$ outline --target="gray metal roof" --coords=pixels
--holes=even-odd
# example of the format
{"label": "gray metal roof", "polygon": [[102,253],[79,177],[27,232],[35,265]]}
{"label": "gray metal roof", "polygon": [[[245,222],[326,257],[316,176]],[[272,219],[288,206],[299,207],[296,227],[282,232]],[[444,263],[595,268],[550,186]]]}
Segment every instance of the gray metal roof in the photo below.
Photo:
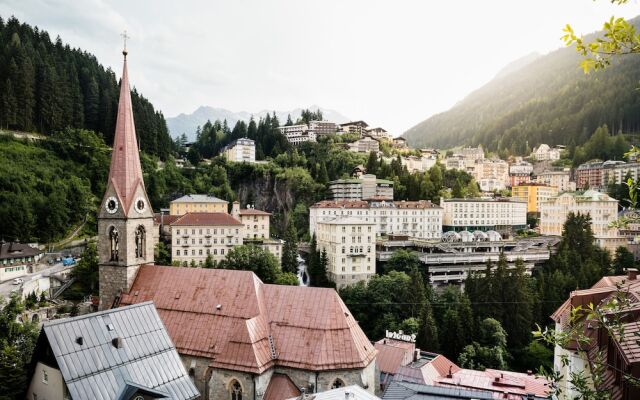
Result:
{"label": "gray metal roof", "polygon": [[[353,385],[321,392],[308,396],[314,400],[343,400],[347,399],[360,400],[380,400],[380,398],[371,393],[359,386]],[[290,400],[300,399],[300,397],[289,399]]]}
{"label": "gray metal roof", "polygon": [[192,202],[203,203],[228,203],[224,200],[213,196],[202,194],[189,194],[191,195],[186,195],[172,201],[171,203],[188,203]]}
{"label": "gray metal roof", "polygon": [[[193,399],[199,397],[199,393],[191,381],[152,301],[138,304],[62,320],[46,322],[43,328],[66,384],[73,399],[117,399],[132,386],[144,388],[157,393],[165,393],[169,399]],[[116,348],[112,341],[117,338],[122,338],[122,348]],[[83,337],[79,345],[78,337]]]}
{"label": "gray metal roof", "polygon": [[397,381],[391,381],[389,385],[382,396],[382,400],[469,400],[473,399],[482,400],[491,400],[494,398],[492,393],[487,391],[480,391],[457,388],[440,387]]}

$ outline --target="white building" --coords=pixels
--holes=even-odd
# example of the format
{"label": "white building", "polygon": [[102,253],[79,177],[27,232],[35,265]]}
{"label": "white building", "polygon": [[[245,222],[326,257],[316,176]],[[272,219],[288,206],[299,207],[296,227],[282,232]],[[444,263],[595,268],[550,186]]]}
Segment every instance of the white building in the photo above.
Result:
{"label": "white building", "polygon": [[384,129],[380,127],[375,127],[377,128],[369,128],[366,130],[367,134],[376,139],[384,141],[388,141],[392,139],[392,135]]}
{"label": "white building", "polygon": [[475,160],[475,166],[472,174],[480,186],[481,191],[492,191],[505,189],[510,182],[509,175],[509,165],[506,161],[498,159],[489,159],[479,158]]}
{"label": "white building", "polygon": [[212,213],[187,213],[171,223],[172,241],[172,261],[183,264],[190,264],[193,260],[197,266],[202,266],[210,254],[214,261],[221,261],[232,248],[243,244],[243,223],[227,213],[214,212]]}
{"label": "white building", "polygon": [[366,133],[368,126],[367,122],[361,121],[351,121],[353,122],[344,123],[340,125],[340,132],[344,134],[354,134],[360,136]]}
{"label": "white building", "polygon": [[366,281],[375,274],[375,256],[376,224],[359,218],[351,217],[343,217],[318,223],[316,238],[319,251],[326,251],[328,260],[327,271],[328,278],[340,288],[362,281]]}
{"label": "white building", "polygon": [[503,235],[513,234],[515,231],[526,228],[527,202],[508,198],[500,198],[496,199],[484,198],[478,198],[474,199],[441,199],[441,206],[444,210],[443,221],[443,231],[487,231],[491,230],[499,232]]}
{"label": "white building", "polygon": [[570,170],[571,169],[567,168],[561,171],[545,171],[541,173],[536,176],[536,182],[548,185],[557,187],[559,192],[572,191],[576,191],[576,183],[571,180],[571,175]]}
{"label": "white building", "polygon": [[552,161],[559,160],[561,155],[561,150],[557,148],[553,148],[546,144],[542,144],[534,149],[531,155],[535,160],[540,161]]}
{"label": "white building", "polygon": [[35,247],[16,242],[6,242],[2,241],[0,244],[0,282],[2,282],[21,277],[29,273],[32,265],[36,263],[42,256],[42,252]]}
{"label": "white building", "polygon": [[300,125],[282,126],[278,128],[281,132],[291,144],[296,145],[306,142],[316,142],[316,134],[312,131],[309,130],[309,126],[306,124],[298,124]]}
{"label": "white building", "polygon": [[521,159],[520,159],[509,165],[509,174],[532,174],[533,172],[533,165],[530,163]]}
{"label": "white building", "polygon": [[223,149],[223,153],[225,157],[228,161],[237,162],[242,162],[255,163],[255,143],[253,140],[246,138],[242,138],[234,141],[228,145]]}
{"label": "white building", "polygon": [[333,122],[327,121],[309,121],[309,131],[313,133],[318,137],[319,136],[336,134],[339,128],[337,124]]}
{"label": "white building", "polygon": [[539,205],[541,215],[540,220],[540,233],[544,235],[561,236],[564,224],[569,213],[580,214],[588,214],[591,218],[592,231],[599,246],[608,249],[613,250],[620,245],[625,245],[625,240],[619,234],[617,229],[610,226],[617,219],[618,207],[618,201],[606,194],[591,190],[583,192],[566,192]]}
{"label": "white building", "polygon": [[380,179],[377,179],[375,175],[369,174],[364,174],[356,178],[342,179],[329,182],[329,189],[332,199],[337,200],[363,200],[372,199],[393,200],[393,181]]}
{"label": "white building", "polygon": [[379,151],[379,141],[370,136],[366,135],[358,140],[352,143],[348,143],[348,147],[349,151],[354,152],[362,153],[377,152]]}
{"label": "white building", "polygon": [[373,222],[376,226],[376,231],[379,236],[386,235],[402,235],[416,238],[440,240],[442,233],[442,224],[443,212],[442,208],[426,200],[416,201],[327,201],[319,202],[309,208],[310,219],[310,234],[316,232],[319,223],[344,217],[361,219],[367,222]]}

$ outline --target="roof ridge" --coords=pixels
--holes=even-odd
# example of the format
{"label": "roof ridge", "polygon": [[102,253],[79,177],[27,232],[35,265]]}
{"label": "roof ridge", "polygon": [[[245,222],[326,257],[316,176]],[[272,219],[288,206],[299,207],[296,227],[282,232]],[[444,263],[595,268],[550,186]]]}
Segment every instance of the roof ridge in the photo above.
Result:
{"label": "roof ridge", "polygon": [[[117,307],[91,313],[63,319],[45,321],[42,328],[73,322],[106,314],[118,312],[126,312],[128,308],[121,307]],[[130,307],[141,307],[155,304],[152,300],[148,300],[143,302],[127,305]]]}

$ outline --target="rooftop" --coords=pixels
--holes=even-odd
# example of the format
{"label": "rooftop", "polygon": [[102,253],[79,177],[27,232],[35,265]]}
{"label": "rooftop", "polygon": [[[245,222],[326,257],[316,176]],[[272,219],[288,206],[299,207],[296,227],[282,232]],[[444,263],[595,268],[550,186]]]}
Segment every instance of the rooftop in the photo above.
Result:
{"label": "rooftop", "polygon": [[227,203],[227,201],[218,198],[214,196],[201,194],[190,194],[181,197],[172,201],[171,203]]}
{"label": "rooftop", "polygon": [[187,213],[181,216],[169,225],[173,226],[242,226],[242,223],[229,214],[221,212],[214,212],[212,213]]}
{"label": "rooftop", "polygon": [[0,242],[0,260],[12,259],[17,258],[31,257],[43,253],[36,248],[32,247],[28,245],[17,242]]}
{"label": "rooftop", "polygon": [[[115,399],[124,392],[131,390],[138,390],[173,399],[193,399],[199,397],[199,393],[191,381],[169,336],[152,302],[147,301],[134,305],[60,320],[45,322],[41,334],[38,347],[48,343],[72,398]],[[33,354],[43,354],[38,351]]]}
{"label": "rooftop", "polygon": [[279,366],[316,371],[363,368],[374,360],[376,351],[334,289],[263,284],[251,271],[192,268],[179,268],[143,265],[140,269],[130,291],[121,297],[121,305],[133,304],[153,300],[164,323],[180,354],[205,357],[211,360],[211,367],[254,373],[260,373],[274,366]]}

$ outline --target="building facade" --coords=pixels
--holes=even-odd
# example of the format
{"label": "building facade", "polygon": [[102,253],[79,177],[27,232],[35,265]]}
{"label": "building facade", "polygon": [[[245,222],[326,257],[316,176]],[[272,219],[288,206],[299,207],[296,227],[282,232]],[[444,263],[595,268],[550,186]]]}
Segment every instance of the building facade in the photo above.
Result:
{"label": "building facade", "polygon": [[558,189],[555,187],[542,184],[529,184],[525,185],[513,186],[511,190],[512,192],[512,197],[527,202],[527,213],[540,213],[540,204],[547,201],[551,198],[558,196]]}
{"label": "building facade", "polygon": [[36,263],[42,256],[42,252],[35,247],[16,242],[8,242],[0,241],[0,282],[4,282],[13,279],[26,275],[30,272],[32,265]]}
{"label": "building facade", "polygon": [[210,255],[212,260],[218,262],[225,258],[229,251],[235,246],[243,245],[243,223],[227,213],[188,213],[171,223],[172,240],[171,253],[173,262],[177,262],[181,265],[189,265],[192,261],[198,266],[203,266]]}
{"label": "building facade", "polygon": [[553,148],[546,144],[542,144],[533,150],[531,155],[535,160],[540,161],[552,161],[559,160],[561,155],[561,151],[557,148]]}
{"label": "building facade", "polygon": [[443,229],[445,232],[450,231],[498,231],[503,237],[512,235],[518,230],[526,228],[527,203],[520,200],[504,198],[492,199],[486,198],[477,198],[475,199],[441,199],[441,206],[444,210],[443,221]]}
{"label": "building facade", "polygon": [[328,121],[309,121],[309,130],[317,136],[315,137],[336,134],[338,130],[338,126],[336,123]]}
{"label": "building facade", "polygon": [[356,217],[342,217],[327,221],[319,222],[317,226],[316,238],[319,251],[326,251],[328,259],[327,272],[328,278],[340,288],[362,281],[368,281],[375,273],[376,258],[375,256],[376,224]]}
{"label": "building facade", "polygon": [[577,189],[582,190],[591,189],[598,190],[602,188],[603,180],[603,175],[602,160],[592,160],[577,167],[575,171],[575,180]]}
{"label": "building facade", "polygon": [[487,159],[481,158],[475,160],[475,166],[473,171],[473,175],[480,186],[481,191],[495,191],[504,189],[510,181],[509,176],[509,164],[505,161],[497,159]]}
{"label": "building facade", "polygon": [[228,213],[228,202],[211,195],[195,194],[189,194],[181,197],[170,202],[170,215],[183,215],[187,213],[208,213],[221,212]]}
{"label": "building facade", "polygon": [[246,138],[242,138],[234,141],[225,147],[222,151],[225,157],[228,161],[237,162],[244,162],[253,163],[256,161],[255,154],[255,143],[253,140]]}
{"label": "building facade", "polygon": [[370,136],[366,135],[360,139],[354,142],[348,144],[349,151],[354,152],[362,153],[379,152],[379,141]]}
{"label": "building facade", "polygon": [[363,200],[370,199],[393,200],[393,181],[380,179],[377,179],[375,175],[369,174],[364,174],[357,178],[343,179],[329,182],[329,191],[333,200]]}
{"label": "building facade", "polygon": [[352,217],[360,219],[366,222],[372,222],[376,224],[376,232],[378,236],[395,235],[402,235],[429,240],[439,240],[442,234],[442,224],[443,212],[442,208],[428,201],[416,201],[321,201],[310,207],[309,211],[310,217],[310,234],[314,234],[317,230],[318,224],[324,222],[344,217]]}
{"label": "building facade", "polygon": [[291,144],[296,145],[306,142],[316,142],[316,134],[310,130],[308,124],[298,124],[300,125],[281,126],[278,128],[281,132]]}
{"label": "building facade", "polygon": [[536,177],[536,182],[559,188],[558,189],[559,193],[576,190],[576,183],[571,180],[571,172],[569,168],[559,171],[546,171],[539,173]]}
{"label": "building facade", "polygon": [[340,132],[344,134],[354,134],[360,136],[360,137],[367,132],[368,124],[363,121],[354,121],[346,123],[340,124]]}

